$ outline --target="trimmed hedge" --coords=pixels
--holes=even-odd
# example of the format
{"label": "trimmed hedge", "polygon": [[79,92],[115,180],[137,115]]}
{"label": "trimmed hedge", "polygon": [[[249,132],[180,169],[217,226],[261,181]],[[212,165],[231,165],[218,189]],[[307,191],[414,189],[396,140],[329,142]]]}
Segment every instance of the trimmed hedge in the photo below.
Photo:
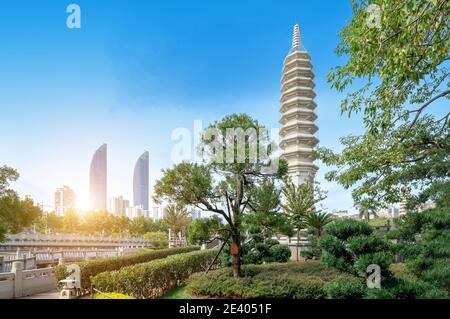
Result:
{"label": "trimmed hedge", "polygon": [[116,271],[101,273],[92,278],[92,282],[99,291],[113,291],[129,295],[141,299],[151,299],[158,298],[183,283],[191,274],[205,270],[217,254],[219,250],[214,249],[210,250],[196,251],[193,252],[170,256],[166,258],[126,267]]}
{"label": "trimmed hedge", "polygon": [[342,274],[334,269],[323,265],[313,261],[305,263],[275,263],[260,265],[244,265],[242,268],[243,278],[233,278],[231,268],[224,268],[213,271],[207,274],[195,274],[188,280],[187,291],[192,294],[200,297],[225,298],[243,298],[247,299],[266,298],[309,299],[321,299],[326,298],[327,294],[326,288],[328,283],[341,279],[346,280],[351,279],[351,276]]}
{"label": "trimmed hedge", "polygon": [[[190,246],[186,247],[180,247],[151,251],[153,250],[143,250],[130,255],[118,257],[105,258],[75,263],[80,266],[81,278],[81,285],[83,289],[89,289],[91,285],[91,277],[106,271],[112,271],[120,269],[123,267],[146,262],[167,257],[167,256],[199,250],[199,246]],[[57,281],[64,279],[69,275],[66,270],[67,265],[59,265],[54,268]]]}

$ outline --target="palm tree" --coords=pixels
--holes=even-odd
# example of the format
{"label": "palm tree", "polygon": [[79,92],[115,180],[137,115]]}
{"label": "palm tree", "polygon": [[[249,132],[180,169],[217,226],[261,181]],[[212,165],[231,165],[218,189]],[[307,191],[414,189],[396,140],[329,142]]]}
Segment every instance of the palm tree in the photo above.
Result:
{"label": "palm tree", "polygon": [[311,214],[316,212],[316,204],[323,200],[327,195],[317,187],[315,187],[309,182],[303,183],[297,186],[288,179],[285,182],[282,192],[284,196],[284,202],[282,206],[284,213],[289,221],[297,230],[296,259],[299,262],[299,247],[298,247],[300,236],[300,231],[307,226],[306,217]]}
{"label": "palm tree", "polygon": [[186,207],[178,205],[171,204],[167,206],[166,216],[165,214],[164,221],[165,225],[170,229],[176,234],[181,233],[187,237],[187,231],[192,220],[190,214],[186,208]]}
{"label": "palm tree", "polygon": [[323,227],[325,226],[332,221],[332,217],[328,214],[324,212],[314,212],[309,214],[304,218],[308,227],[313,228],[318,239],[321,235]]}
{"label": "palm tree", "polygon": [[372,208],[368,205],[362,202],[361,203],[357,203],[355,206],[358,210],[360,219],[365,219],[367,223],[370,219],[370,215],[373,215],[374,217],[378,217],[378,216],[374,209]]}

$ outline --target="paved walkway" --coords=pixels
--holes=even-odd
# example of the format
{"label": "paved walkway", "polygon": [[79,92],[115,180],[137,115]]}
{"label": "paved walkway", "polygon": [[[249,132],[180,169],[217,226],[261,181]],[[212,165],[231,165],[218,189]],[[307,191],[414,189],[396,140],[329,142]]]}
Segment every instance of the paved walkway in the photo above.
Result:
{"label": "paved walkway", "polygon": [[30,296],[19,298],[17,299],[59,299],[59,291],[55,290],[56,291],[53,291],[37,294]]}

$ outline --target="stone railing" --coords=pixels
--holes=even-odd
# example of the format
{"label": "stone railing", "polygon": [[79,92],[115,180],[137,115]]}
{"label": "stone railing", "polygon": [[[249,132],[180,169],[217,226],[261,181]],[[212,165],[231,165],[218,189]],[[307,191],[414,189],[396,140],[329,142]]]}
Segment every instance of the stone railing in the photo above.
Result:
{"label": "stone railing", "polygon": [[13,259],[10,258],[5,260],[1,255],[0,258],[0,272],[10,272],[12,268],[14,262],[23,262],[24,266],[24,269],[27,270],[36,269],[37,267],[36,257],[34,256],[29,257],[25,256],[23,257],[25,258],[18,258],[16,257]]}
{"label": "stone railing", "polygon": [[21,261],[15,261],[12,266],[11,272],[7,273],[0,273],[0,299],[10,299],[33,295],[34,294],[51,291],[56,289],[56,279],[53,268],[48,268],[29,270],[24,270],[24,263]]}
{"label": "stone railing", "polygon": [[19,234],[8,235],[6,239],[2,244],[6,245],[14,243],[27,242],[43,242],[47,243],[54,242],[84,242],[89,243],[93,242],[100,243],[110,243],[119,244],[124,246],[131,245],[150,245],[151,241],[143,238],[127,237],[101,236],[91,236],[75,234],[50,234],[28,233],[21,233]]}

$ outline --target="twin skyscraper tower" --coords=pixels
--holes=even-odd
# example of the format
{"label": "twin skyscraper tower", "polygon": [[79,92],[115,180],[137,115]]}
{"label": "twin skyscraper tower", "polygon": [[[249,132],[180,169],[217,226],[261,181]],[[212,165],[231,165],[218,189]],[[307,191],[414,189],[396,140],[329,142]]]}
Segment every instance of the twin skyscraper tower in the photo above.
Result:
{"label": "twin skyscraper tower", "polygon": [[[95,153],[92,159],[90,169],[90,209],[97,211],[107,211],[107,145],[103,144]],[[148,212],[149,206],[149,153],[146,151],[140,156],[135,165],[133,177],[133,198],[135,207],[140,207]]]}

